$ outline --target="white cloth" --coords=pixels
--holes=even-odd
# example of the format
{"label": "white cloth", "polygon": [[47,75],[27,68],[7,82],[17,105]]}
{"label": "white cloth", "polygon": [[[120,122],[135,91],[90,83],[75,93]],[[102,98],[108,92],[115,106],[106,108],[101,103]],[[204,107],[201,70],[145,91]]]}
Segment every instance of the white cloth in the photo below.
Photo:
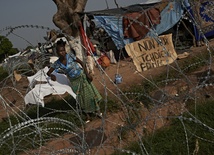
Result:
{"label": "white cloth", "polygon": [[58,58],[57,56],[51,56],[49,61],[52,65]]}
{"label": "white cloth", "polygon": [[[43,68],[45,69],[40,70],[34,75],[30,77],[28,77],[29,82],[29,86],[32,88],[33,87],[33,89],[28,92],[24,98],[25,103],[26,105],[30,103],[33,104],[38,104],[43,106],[44,108],[44,97],[48,95],[53,94],[51,95],[63,94],[67,92],[71,95],[76,99],[76,95],[73,91],[69,85],[70,85],[70,83],[66,76],[64,74],[60,74],[55,72],[51,73],[55,75],[57,80],[56,81],[52,81],[46,74],[48,70],[48,67]],[[34,88],[33,86],[35,81],[46,82],[48,83],[43,84],[36,84]]]}
{"label": "white cloth", "polygon": [[114,54],[112,50],[108,51],[110,52],[106,52],[107,56],[109,57],[110,61],[112,64],[116,64],[117,62],[115,58]]}
{"label": "white cloth", "polygon": [[27,78],[29,82],[30,87],[35,81],[47,82],[45,81],[47,81],[47,77],[49,77],[45,74],[48,72],[48,67],[44,67],[46,68],[40,70],[35,74],[33,76],[27,77]]}
{"label": "white cloth", "polygon": [[89,72],[90,74],[91,72],[94,76],[94,69],[95,63],[92,56],[90,55],[87,56],[86,65]]}

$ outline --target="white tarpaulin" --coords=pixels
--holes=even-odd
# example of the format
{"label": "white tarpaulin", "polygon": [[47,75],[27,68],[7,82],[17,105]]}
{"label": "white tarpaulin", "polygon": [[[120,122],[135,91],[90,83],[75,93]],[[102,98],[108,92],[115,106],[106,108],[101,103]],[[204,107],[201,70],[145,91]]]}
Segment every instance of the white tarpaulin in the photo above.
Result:
{"label": "white tarpaulin", "polygon": [[[51,73],[54,74],[56,77],[57,81],[52,81],[47,75],[48,67],[43,68],[45,69],[40,70],[34,75],[30,77],[28,77],[29,83],[29,87],[33,87],[26,95],[24,99],[26,105],[30,103],[33,104],[38,104],[43,106],[44,108],[44,97],[50,95],[50,94],[54,95],[68,93],[74,97],[76,100],[76,95],[73,91],[69,85],[70,85],[70,83],[66,76],[67,75],[57,73],[55,72]],[[44,82],[46,83],[37,84],[34,86],[32,85],[37,82]]]}

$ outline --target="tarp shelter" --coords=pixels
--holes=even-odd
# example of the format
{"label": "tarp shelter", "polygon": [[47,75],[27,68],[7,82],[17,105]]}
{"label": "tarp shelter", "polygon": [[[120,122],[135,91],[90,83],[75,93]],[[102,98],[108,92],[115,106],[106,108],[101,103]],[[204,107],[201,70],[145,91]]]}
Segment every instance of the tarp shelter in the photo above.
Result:
{"label": "tarp shelter", "polygon": [[[144,1],[146,2],[122,8],[104,10],[91,12],[88,14],[92,14],[95,20],[100,23],[100,24],[105,30],[112,39],[118,49],[122,49],[125,45],[144,38],[147,36],[157,36],[173,27],[181,18],[183,14],[184,10],[183,4],[181,0],[176,0],[168,2],[157,0],[151,1]],[[131,37],[135,35],[139,35],[137,39],[133,37]],[[130,22],[125,26],[124,27],[126,21]]]}
{"label": "tarp shelter", "polygon": [[[194,34],[197,41],[201,39],[203,35],[199,33],[201,30],[206,37],[214,35],[214,25],[213,10],[214,4],[213,0],[203,0],[199,1],[189,0],[176,0],[168,1],[152,0],[148,0],[143,3],[137,4],[122,8],[110,9],[103,10],[90,12],[89,14],[93,15],[95,21],[99,23],[112,39],[117,48],[118,49],[122,49],[125,45],[144,38],[148,36],[152,37],[156,37],[170,29],[177,24],[187,11],[190,12],[185,15],[188,15],[194,30],[192,30]],[[135,35],[139,35],[138,39],[131,37],[130,32],[135,33]],[[124,19],[129,22],[124,28]],[[137,30],[134,30],[133,24],[137,25]],[[154,7],[156,9],[154,12]]]}

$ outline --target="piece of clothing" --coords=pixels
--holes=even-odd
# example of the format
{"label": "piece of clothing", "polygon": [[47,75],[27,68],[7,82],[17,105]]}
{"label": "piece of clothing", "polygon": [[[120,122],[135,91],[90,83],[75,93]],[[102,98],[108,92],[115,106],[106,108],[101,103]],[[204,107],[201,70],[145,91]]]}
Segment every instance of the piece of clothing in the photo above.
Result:
{"label": "piece of clothing", "polygon": [[138,12],[128,13],[123,15],[123,27],[124,37],[127,38],[132,38],[136,41],[141,39],[144,38],[149,31],[149,29],[151,26],[159,24],[161,18],[159,9],[155,8],[152,8],[146,11],[140,12]]}
{"label": "piece of clothing", "polygon": [[95,49],[92,43],[88,37],[81,24],[79,27],[81,39],[83,45],[85,48],[87,57],[89,55],[93,55],[91,54],[95,53]]}
{"label": "piece of clothing", "polygon": [[66,73],[70,81],[71,85],[70,85],[72,89],[75,93],[77,95],[76,100],[79,105],[84,112],[89,113],[99,110],[98,102],[103,98],[101,96],[95,87],[91,82],[88,82],[87,78],[82,69],[83,68],[80,68],[78,64],[75,60],[76,60],[76,58],[72,53],[71,55],[70,53],[66,55],[67,63],[66,67],[64,64],[62,64],[58,59],[52,66],[56,71],[60,71],[64,72],[65,75]]}
{"label": "piece of clothing", "polygon": [[[31,104],[37,104],[42,106],[43,108],[44,106],[44,97],[50,95],[50,94],[55,95],[59,94],[61,95],[67,92],[68,93],[76,99],[76,95],[73,91],[70,86],[70,83],[68,79],[64,74],[60,74],[55,72],[51,73],[54,74],[56,77],[57,81],[52,81],[46,74],[48,70],[48,67],[45,67],[45,68],[38,71],[35,75],[28,77],[27,76],[29,83],[29,87],[31,90],[25,95],[24,100],[26,105],[30,103]],[[44,82],[41,84],[34,84],[38,82]]]}
{"label": "piece of clothing", "polygon": [[86,60],[86,64],[89,74],[93,74],[94,76],[94,70],[95,62],[93,58],[94,57],[90,55],[88,56],[87,56]]}
{"label": "piece of clothing", "polygon": [[76,94],[77,96],[77,102],[80,106],[82,110],[86,113],[90,113],[95,112],[99,110],[99,105],[97,104],[101,101],[102,97],[93,84],[94,83],[88,82],[86,75],[84,73],[80,73],[82,74],[77,78],[73,79],[74,78],[70,78],[70,81],[72,89]]}
{"label": "piece of clothing", "polygon": [[79,76],[80,76],[81,72],[82,72],[82,68],[80,66],[76,61],[76,57],[73,53],[69,52],[71,53],[67,54],[66,55],[67,64],[65,65],[61,63],[59,59],[52,64],[51,67],[55,69],[56,72],[59,72],[65,74],[69,77],[71,78],[75,78]]}
{"label": "piece of clothing", "polygon": [[110,61],[112,64],[116,64],[117,62],[115,58],[114,53],[111,49],[110,51],[106,52],[106,54],[110,60]]}

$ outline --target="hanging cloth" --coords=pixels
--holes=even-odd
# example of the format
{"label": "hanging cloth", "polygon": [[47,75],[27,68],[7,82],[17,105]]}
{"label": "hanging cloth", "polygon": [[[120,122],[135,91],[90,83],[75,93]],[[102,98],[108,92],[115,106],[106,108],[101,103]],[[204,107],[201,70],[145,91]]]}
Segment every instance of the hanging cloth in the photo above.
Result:
{"label": "hanging cloth", "polygon": [[86,33],[83,28],[82,24],[80,24],[79,27],[80,34],[81,38],[82,44],[84,47],[86,51],[86,55],[88,56],[91,55],[95,52],[95,49],[92,43],[88,37]]}

